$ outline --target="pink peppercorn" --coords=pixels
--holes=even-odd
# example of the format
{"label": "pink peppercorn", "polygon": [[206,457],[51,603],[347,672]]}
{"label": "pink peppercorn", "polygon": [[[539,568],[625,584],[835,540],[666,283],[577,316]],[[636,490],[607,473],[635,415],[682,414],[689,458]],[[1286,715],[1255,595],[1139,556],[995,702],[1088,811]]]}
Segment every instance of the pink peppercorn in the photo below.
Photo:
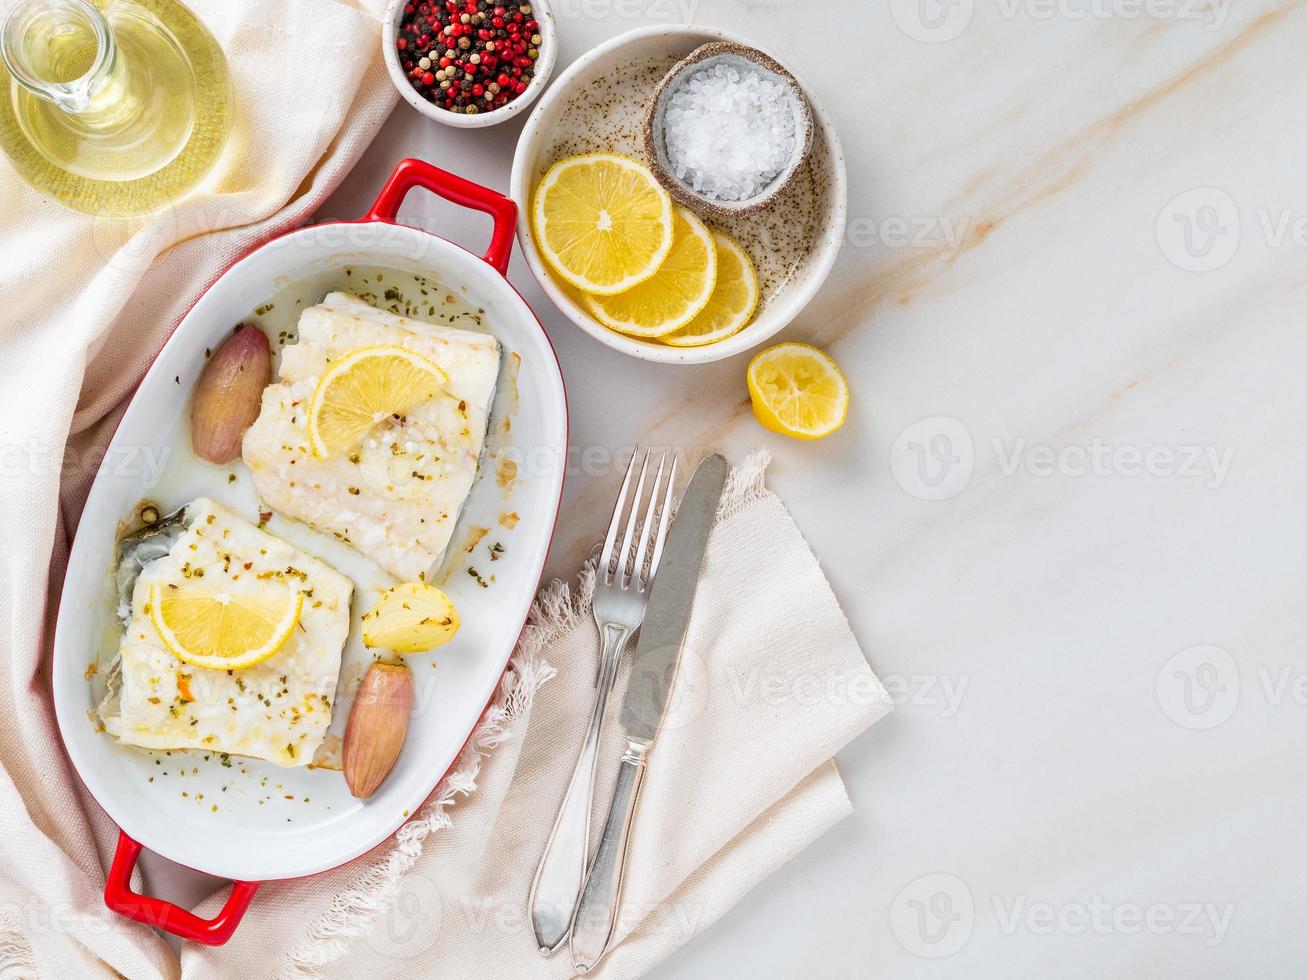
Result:
{"label": "pink peppercorn", "polygon": [[[500,108],[524,94],[532,79],[542,40],[538,22],[527,0],[427,0],[405,3],[396,41],[402,68],[425,99],[454,113],[475,113]],[[443,80],[437,84],[436,75],[417,64],[419,59],[441,70]]]}

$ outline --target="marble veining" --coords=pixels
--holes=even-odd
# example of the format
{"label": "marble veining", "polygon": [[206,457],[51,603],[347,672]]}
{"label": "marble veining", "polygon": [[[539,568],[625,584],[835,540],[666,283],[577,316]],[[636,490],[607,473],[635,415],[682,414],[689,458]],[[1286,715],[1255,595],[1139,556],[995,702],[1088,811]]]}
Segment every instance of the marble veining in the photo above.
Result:
{"label": "marble veining", "polygon": [[[819,343],[841,360],[856,393],[847,428],[822,444],[794,444],[760,430],[748,410],[743,357],[692,368],[641,363],[595,343],[551,308],[519,256],[510,273],[549,331],[566,374],[573,420],[569,486],[549,569],[568,575],[596,540],[623,454],[635,441],[735,456],[762,445],[775,454],[771,477],[824,566],[870,661],[901,707],[839,758],[856,812],[664,965],[659,977],[816,975],[845,977],[1294,976],[1307,958],[1302,887],[1307,855],[1296,843],[1307,799],[1299,774],[1307,698],[1304,603],[1307,460],[1303,454],[1307,228],[1302,121],[1307,4],[1266,0],[894,0],[813,4],[805,0],[711,0],[625,4],[559,0],[560,68],[603,38],[685,11],[695,23],[743,31],[792,65],[834,115],[850,167],[849,231],[837,268],[819,297],[780,338]],[[402,106],[321,216],[355,217],[400,156],[416,155],[504,190],[519,125],[452,135]],[[400,217],[476,247],[487,232],[481,220],[414,197]]]}

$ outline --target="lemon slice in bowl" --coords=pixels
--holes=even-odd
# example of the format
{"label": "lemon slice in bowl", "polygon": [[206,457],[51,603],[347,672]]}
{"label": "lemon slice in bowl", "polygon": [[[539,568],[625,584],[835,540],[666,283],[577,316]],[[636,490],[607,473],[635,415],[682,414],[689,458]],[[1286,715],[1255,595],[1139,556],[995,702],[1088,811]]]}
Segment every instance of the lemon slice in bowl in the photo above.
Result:
{"label": "lemon slice in bowl", "polygon": [[757,274],[751,258],[734,238],[719,232],[713,232],[717,258],[717,275],[715,287],[705,308],[686,325],[660,339],[662,343],[679,347],[705,346],[725,339],[739,332],[752,320],[759,302],[760,290]]}
{"label": "lemon slice in bowl", "polygon": [[182,586],[154,584],[149,593],[149,614],[166,647],[183,662],[205,669],[234,670],[250,667],[271,657],[284,646],[298,623],[303,604],[303,594],[283,582],[268,580],[260,591],[253,593],[223,593],[190,583]]}
{"label": "lemon slice in bowl", "polygon": [[666,259],[653,277],[625,292],[611,296],[586,295],[585,302],[591,314],[603,325],[627,335],[644,338],[660,338],[681,328],[694,319],[708,305],[717,277],[717,256],[712,234],[702,221],[684,207],[675,208],[673,246]]}
{"label": "lemon slice in bowl", "polygon": [[673,207],[671,199],[646,166],[618,155],[595,154],[561,160],[547,172],[536,190],[532,215],[537,246],[551,267],[570,284],[586,292],[605,296],[623,292],[654,276],[667,257],[673,245]]}
{"label": "lemon slice in bowl", "polygon": [[396,586],[383,593],[377,604],[362,617],[362,634],[364,645],[370,649],[387,648],[401,655],[428,651],[451,640],[459,628],[460,620],[455,607],[442,590],[424,583],[412,582]]}
{"label": "lemon slice in bowl", "polygon": [[402,415],[415,406],[431,399],[443,389],[448,379],[444,371],[428,359],[404,348],[393,346],[372,346],[354,350],[337,361],[320,379],[310,402],[308,420],[309,435],[314,454],[321,459],[335,456],[357,445],[376,424],[389,415]]}
{"label": "lemon slice in bowl", "polygon": [[776,345],[756,355],[748,367],[747,381],[755,416],[764,427],[775,432],[800,439],[813,440],[822,438],[839,429],[846,420],[850,398],[849,387],[838,366],[825,352],[806,344],[790,342]]}

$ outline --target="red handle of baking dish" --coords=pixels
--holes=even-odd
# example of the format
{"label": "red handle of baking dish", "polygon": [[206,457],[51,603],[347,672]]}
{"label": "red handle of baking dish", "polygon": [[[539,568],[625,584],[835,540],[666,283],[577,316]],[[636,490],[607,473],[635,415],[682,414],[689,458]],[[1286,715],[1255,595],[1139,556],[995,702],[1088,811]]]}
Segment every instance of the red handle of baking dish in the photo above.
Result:
{"label": "red handle of baking dish", "polygon": [[512,200],[499,193],[417,159],[409,158],[400,162],[381,191],[375,203],[362,220],[371,221],[395,222],[399,208],[410,190],[421,187],[455,204],[488,214],[493,219],[493,231],[490,245],[483,258],[504,276],[507,272],[517,219],[517,206]]}
{"label": "red handle of baking dish", "polygon": [[234,881],[228,901],[213,919],[205,919],[164,900],[138,894],[131,889],[131,875],[143,846],[120,831],[119,841],[107,878],[104,895],[106,904],[111,910],[134,920],[176,935],[185,939],[216,946],[227,942],[239,924],[259,886],[258,882]]}

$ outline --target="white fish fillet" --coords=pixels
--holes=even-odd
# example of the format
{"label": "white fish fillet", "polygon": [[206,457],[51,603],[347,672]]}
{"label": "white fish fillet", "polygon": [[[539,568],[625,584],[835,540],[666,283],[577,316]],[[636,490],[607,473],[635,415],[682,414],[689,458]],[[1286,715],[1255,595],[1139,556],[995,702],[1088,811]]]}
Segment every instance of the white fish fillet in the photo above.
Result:
{"label": "white fish fillet", "polygon": [[[243,454],[262,500],[274,509],[345,541],[402,581],[418,580],[442,559],[475,478],[499,372],[500,348],[494,337],[406,318],[376,309],[353,295],[335,292],[300,316],[297,342],[283,349],[278,382],[265,389],[260,416],[244,437]],[[449,379],[445,392],[409,411],[403,422],[384,419],[355,453],[324,460],[315,458],[309,444],[307,407],[318,382],[330,363],[359,348],[377,345],[399,346],[423,355],[444,369]]]}
{"label": "white fish fillet", "polygon": [[[165,555],[145,565],[134,587],[127,629],[119,647],[120,660],[99,711],[107,732],[122,743],[154,749],[198,749],[264,759],[288,768],[309,764],[328,729],[343,649],[349,629],[353,582],[320,560],[263,531],[205,497],[187,506],[188,525]],[[190,579],[201,569],[203,582],[221,592],[260,588],[261,576],[276,574],[305,595],[298,627],[278,652],[259,664],[236,671],[201,669],[182,662],[166,648],[147,610],[151,585],[179,582],[187,565]]]}

